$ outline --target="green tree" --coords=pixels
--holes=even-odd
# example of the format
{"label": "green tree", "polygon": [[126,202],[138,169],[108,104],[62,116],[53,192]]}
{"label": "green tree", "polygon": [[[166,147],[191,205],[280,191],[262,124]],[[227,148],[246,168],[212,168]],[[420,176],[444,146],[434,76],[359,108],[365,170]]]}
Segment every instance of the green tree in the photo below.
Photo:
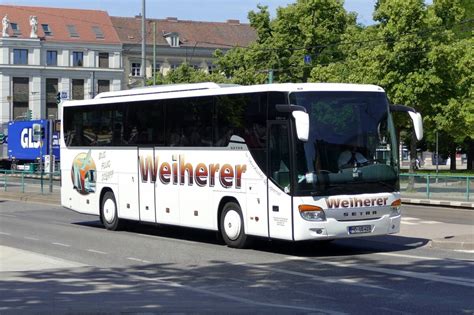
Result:
{"label": "green tree", "polygon": [[[271,21],[267,6],[257,6],[259,12],[251,11],[248,16],[250,23],[257,33],[257,41],[246,48],[236,48],[223,55],[219,55],[218,65],[226,75],[232,77],[235,82],[244,84],[265,83],[267,79],[269,70],[273,70],[275,82],[306,82],[309,77],[311,68],[318,63],[326,63],[338,59],[343,55],[340,47],[332,44],[340,41],[342,36],[348,27],[355,25],[355,15],[347,13],[343,6],[343,2],[339,0],[298,0],[293,4],[278,8],[276,18]],[[304,56],[310,56],[311,64],[304,63]]]}
{"label": "green tree", "polygon": [[[470,29],[468,16],[472,11],[464,8],[463,1],[453,0],[435,0],[433,5],[425,6],[422,0],[379,0],[375,6],[374,18],[378,23],[370,27],[349,29],[345,36],[346,43],[352,39],[352,44],[345,44],[347,48],[344,58],[340,61],[324,65],[319,65],[312,69],[311,80],[318,81],[364,83],[378,84],[384,87],[392,103],[401,103],[417,108],[424,115],[426,143],[433,149],[436,130],[445,138],[441,150],[455,155],[457,146],[473,140],[472,77],[473,48],[472,36],[466,36],[466,32],[472,35],[472,19]],[[455,161],[454,156],[451,160],[453,168]],[[413,146],[411,152],[415,151]]]}
{"label": "green tree", "polygon": [[[177,69],[171,70],[165,75],[158,73],[156,77],[156,85],[168,84],[191,83],[209,82],[222,83],[231,83],[231,81],[221,74],[216,72],[210,73],[205,72],[199,69],[195,69],[187,64],[182,64]],[[153,85],[153,79],[149,79],[147,82],[147,85]]]}

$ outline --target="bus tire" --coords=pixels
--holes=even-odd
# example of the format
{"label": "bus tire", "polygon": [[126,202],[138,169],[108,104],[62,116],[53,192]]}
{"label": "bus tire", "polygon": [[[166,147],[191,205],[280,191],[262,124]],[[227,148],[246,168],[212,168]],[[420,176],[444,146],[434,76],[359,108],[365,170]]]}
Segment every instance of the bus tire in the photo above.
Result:
{"label": "bus tire", "polygon": [[118,217],[117,205],[116,202],[115,197],[112,191],[106,191],[102,199],[100,215],[101,216],[101,220],[106,229],[114,231],[121,229],[121,221]]}
{"label": "bus tire", "polygon": [[242,212],[239,205],[234,202],[229,202],[224,205],[220,218],[219,226],[221,234],[224,241],[229,247],[236,248],[244,248],[249,245],[249,241],[248,237],[245,233],[244,226],[244,222]]}

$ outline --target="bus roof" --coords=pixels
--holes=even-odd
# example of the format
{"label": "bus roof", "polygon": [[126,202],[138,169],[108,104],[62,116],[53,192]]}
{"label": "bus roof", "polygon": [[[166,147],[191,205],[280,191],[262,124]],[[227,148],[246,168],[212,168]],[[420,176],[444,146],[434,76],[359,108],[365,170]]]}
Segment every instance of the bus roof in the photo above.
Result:
{"label": "bus roof", "polygon": [[381,87],[374,85],[351,84],[341,83],[286,83],[255,85],[218,84],[211,82],[204,83],[182,84],[175,84],[155,86],[118,91],[101,93],[93,99],[67,101],[60,105],[65,106],[72,106],[102,104],[113,102],[117,103],[135,101],[143,101],[157,99],[167,99],[216,95],[235,94],[261,92],[307,92],[311,91],[320,92],[329,92],[333,91],[350,92],[385,92]]}
{"label": "bus roof", "polygon": [[181,92],[201,90],[212,89],[224,87],[235,86],[240,86],[233,84],[218,84],[211,82],[203,82],[205,83],[181,84],[170,84],[154,86],[150,86],[130,89],[131,90],[125,90],[110,92],[104,92],[97,95],[94,99],[126,96],[139,95],[154,94],[176,92]]}

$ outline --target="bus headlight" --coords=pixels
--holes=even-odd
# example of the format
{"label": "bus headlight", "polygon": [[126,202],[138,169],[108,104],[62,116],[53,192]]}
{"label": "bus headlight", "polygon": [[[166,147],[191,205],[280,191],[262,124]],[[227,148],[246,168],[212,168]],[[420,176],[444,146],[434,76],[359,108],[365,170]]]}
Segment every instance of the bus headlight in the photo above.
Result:
{"label": "bus headlight", "polygon": [[326,219],[324,210],[320,207],[312,205],[300,205],[299,204],[298,209],[302,218],[309,221],[325,221]]}
{"label": "bus headlight", "polygon": [[392,202],[391,207],[391,212],[390,216],[397,216],[401,214],[401,199],[396,199],[396,200]]}

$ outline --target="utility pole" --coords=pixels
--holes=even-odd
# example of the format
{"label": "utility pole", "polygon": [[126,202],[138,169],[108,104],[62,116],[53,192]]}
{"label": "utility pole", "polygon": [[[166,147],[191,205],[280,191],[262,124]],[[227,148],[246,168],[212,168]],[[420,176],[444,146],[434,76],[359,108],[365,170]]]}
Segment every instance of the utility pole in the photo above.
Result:
{"label": "utility pole", "polygon": [[439,165],[439,153],[438,140],[439,142],[438,135],[438,131],[436,131],[436,182],[438,182]]}
{"label": "utility pole", "polygon": [[153,85],[156,85],[156,22],[153,22],[153,66]]}
{"label": "utility pole", "polygon": [[53,124],[54,120],[50,119],[48,121],[48,134],[49,142],[48,140],[49,158],[49,192],[52,193],[53,191],[53,169],[54,165],[53,156]]}
{"label": "utility pole", "polygon": [[273,83],[273,69],[269,69],[271,70],[268,70],[268,83],[271,84]]}
{"label": "utility pole", "polygon": [[146,40],[146,36],[145,23],[146,17],[145,15],[146,11],[145,6],[146,6],[145,2],[147,1],[143,0],[142,1],[142,25],[141,23],[142,29],[142,44],[141,51],[141,74],[143,82],[142,81],[142,86],[145,87],[146,85],[146,76],[145,72],[146,68],[146,62],[145,51],[146,47],[145,46]]}

